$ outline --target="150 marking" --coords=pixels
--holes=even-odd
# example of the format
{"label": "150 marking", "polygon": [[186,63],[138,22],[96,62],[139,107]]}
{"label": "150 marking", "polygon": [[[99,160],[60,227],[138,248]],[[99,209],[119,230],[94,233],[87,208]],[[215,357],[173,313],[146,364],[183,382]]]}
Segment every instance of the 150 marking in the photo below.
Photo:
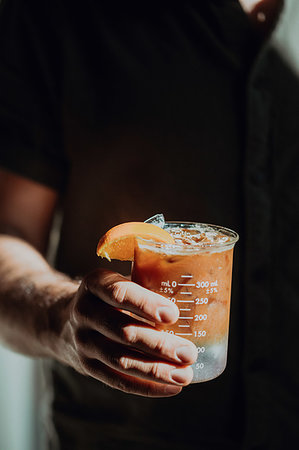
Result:
{"label": "150 marking", "polygon": [[194,331],[194,337],[199,337],[197,338],[201,337],[205,337],[207,333],[206,334],[206,330],[202,330],[198,331]]}

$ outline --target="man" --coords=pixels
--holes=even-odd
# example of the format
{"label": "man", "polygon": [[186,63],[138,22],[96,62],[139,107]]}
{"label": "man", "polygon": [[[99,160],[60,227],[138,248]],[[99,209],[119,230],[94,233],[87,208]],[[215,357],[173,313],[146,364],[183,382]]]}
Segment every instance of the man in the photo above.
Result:
{"label": "man", "polygon": [[[298,387],[291,344],[297,315],[295,299],[297,251],[292,238],[285,253],[285,239],[294,224],[298,187],[294,171],[298,160],[298,80],[293,71],[268,42],[261,51],[263,35],[255,31],[238,1],[147,3],[89,2],[81,6],[68,1],[46,2],[7,0],[2,5],[1,28],[1,211],[1,280],[0,326],[2,342],[16,351],[30,356],[51,358],[54,395],[52,407],[57,443],[62,449],[139,448],[175,449],[180,448],[221,449],[258,448],[281,449],[286,436],[296,437],[295,408],[292,394]],[[192,375],[190,366],[196,357],[196,348],[188,341],[152,330],[118,311],[119,306],[157,323],[173,323],[179,315],[176,307],[165,299],[132,283],[117,272],[127,273],[126,265],[101,265],[94,254],[97,239],[114,224],[130,220],[142,220],[162,210],[167,219],[204,221],[228,226],[240,232],[240,243],[235,265],[228,369],[217,381],[189,386]],[[64,212],[55,270],[44,260],[54,213],[58,208]],[[261,25],[269,20],[261,2],[251,12]],[[279,24],[282,29],[292,6],[292,2],[286,2]],[[137,362],[140,350],[144,355],[144,364]],[[272,2],[278,14],[281,3]]]}

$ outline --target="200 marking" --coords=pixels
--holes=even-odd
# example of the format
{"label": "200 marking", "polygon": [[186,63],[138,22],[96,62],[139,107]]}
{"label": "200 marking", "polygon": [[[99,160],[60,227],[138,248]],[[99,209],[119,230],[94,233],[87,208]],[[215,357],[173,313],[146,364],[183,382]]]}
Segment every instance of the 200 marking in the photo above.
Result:
{"label": "200 marking", "polygon": [[194,319],[196,321],[200,321],[207,320],[207,316],[208,318],[207,314],[195,314]]}

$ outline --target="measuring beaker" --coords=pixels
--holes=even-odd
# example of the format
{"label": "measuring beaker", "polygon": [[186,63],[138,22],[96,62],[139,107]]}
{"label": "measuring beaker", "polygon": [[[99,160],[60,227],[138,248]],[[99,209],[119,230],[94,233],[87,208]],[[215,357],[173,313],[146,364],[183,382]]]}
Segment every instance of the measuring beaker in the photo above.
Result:
{"label": "measuring beaker", "polygon": [[190,340],[197,346],[198,354],[197,360],[192,366],[194,375],[192,382],[201,382],[210,380],[220,375],[226,367],[229,321],[233,254],[234,246],[238,239],[238,234],[231,230],[219,226],[189,222],[184,223],[176,222],[167,222],[164,228],[174,236],[176,244],[171,245],[158,243],[137,237],[132,275],[132,280],[142,286],[166,297],[178,306],[180,313],[178,320],[175,324],[169,326],[161,327],[162,331],[180,336]]}

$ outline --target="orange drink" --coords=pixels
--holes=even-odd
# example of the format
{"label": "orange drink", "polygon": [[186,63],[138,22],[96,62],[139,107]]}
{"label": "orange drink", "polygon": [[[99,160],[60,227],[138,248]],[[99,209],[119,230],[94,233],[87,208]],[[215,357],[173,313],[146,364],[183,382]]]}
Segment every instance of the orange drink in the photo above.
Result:
{"label": "orange drink", "polygon": [[162,331],[180,336],[193,341],[198,348],[198,358],[193,367],[194,376],[192,382],[201,382],[215,378],[221,374],[226,367],[229,322],[233,253],[233,249],[238,237],[237,233],[222,227],[207,224],[168,222],[164,228],[174,237],[174,244],[160,243],[137,237],[136,242],[132,276],[133,281],[149,289],[166,297],[178,306],[180,313],[179,319],[175,324],[165,327],[161,327]]}

